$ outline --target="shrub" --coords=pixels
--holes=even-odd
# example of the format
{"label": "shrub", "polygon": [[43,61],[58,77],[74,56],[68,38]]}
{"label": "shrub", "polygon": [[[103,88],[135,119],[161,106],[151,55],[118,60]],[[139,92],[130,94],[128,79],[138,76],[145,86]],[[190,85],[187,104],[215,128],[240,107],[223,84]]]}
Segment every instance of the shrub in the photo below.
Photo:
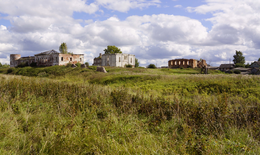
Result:
{"label": "shrub", "polygon": [[95,71],[97,70],[97,66],[89,66],[89,69],[91,69]]}
{"label": "shrub", "polygon": [[32,67],[36,67],[37,65],[37,63],[35,62],[33,62],[29,65]]}
{"label": "shrub", "polygon": [[132,65],[131,64],[127,64],[126,66],[125,64],[126,68],[132,68]]}
{"label": "shrub", "polygon": [[86,67],[89,67],[89,63],[87,62],[85,62]]}
{"label": "shrub", "polygon": [[14,70],[14,68],[9,68],[7,71],[7,73],[12,73]]}
{"label": "shrub", "polygon": [[78,67],[81,67],[81,63],[77,62],[75,65]]}
{"label": "shrub", "polygon": [[183,69],[183,67],[180,67],[180,69]]}
{"label": "shrub", "polygon": [[240,74],[242,72],[239,70],[234,70],[235,75],[236,74]]}
{"label": "shrub", "polygon": [[70,62],[68,63],[67,63],[66,67],[71,67],[72,63]]}
{"label": "shrub", "polygon": [[148,68],[152,68],[153,69],[157,68],[154,64],[150,64],[146,67]]}
{"label": "shrub", "polygon": [[22,67],[20,68],[24,67],[29,66],[28,62],[22,62],[24,63],[20,63],[17,67]]}

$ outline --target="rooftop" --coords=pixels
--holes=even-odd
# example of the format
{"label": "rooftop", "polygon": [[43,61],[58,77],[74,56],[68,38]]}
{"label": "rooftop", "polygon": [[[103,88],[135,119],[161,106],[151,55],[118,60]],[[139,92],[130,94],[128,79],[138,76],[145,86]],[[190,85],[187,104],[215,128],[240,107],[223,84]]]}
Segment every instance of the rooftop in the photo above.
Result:
{"label": "rooftop", "polygon": [[43,52],[38,54],[35,54],[35,56],[40,55],[49,55],[54,54],[58,54],[60,53],[54,50],[50,50],[50,51]]}

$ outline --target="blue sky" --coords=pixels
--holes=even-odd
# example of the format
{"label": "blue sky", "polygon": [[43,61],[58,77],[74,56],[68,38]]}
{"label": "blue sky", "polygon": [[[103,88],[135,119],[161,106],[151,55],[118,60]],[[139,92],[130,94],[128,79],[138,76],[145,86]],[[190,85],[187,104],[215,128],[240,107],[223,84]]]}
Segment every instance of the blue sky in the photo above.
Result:
{"label": "blue sky", "polygon": [[246,62],[256,61],[260,56],[260,31],[259,27],[260,15],[260,1],[252,0],[153,0],[36,0],[22,0],[18,1],[12,0],[0,1],[0,36],[0,63],[9,63],[9,55],[15,53],[27,56],[52,49],[57,50],[59,46],[62,42],[66,42],[70,51],[76,53],[85,53],[85,61],[92,63],[94,58],[105,49],[107,45],[116,45],[125,53],[135,54],[140,62],[141,66],[146,66],[151,63],[155,63],[159,66],[166,66],[169,59],[184,58],[205,59],[210,65],[217,66],[222,63],[229,63],[229,59],[233,59],[236,50],[241,50],[246,58]]}

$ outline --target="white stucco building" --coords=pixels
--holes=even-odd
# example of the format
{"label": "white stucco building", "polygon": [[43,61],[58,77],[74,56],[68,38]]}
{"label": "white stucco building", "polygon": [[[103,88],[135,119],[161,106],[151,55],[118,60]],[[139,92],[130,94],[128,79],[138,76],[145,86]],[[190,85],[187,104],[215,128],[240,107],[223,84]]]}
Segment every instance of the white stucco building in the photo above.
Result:
{"label": "white stucco building", "polygon": [[101,66],[106,66],[121,67],[125,67],[125,66],[130,64],[131,65],[134,67],[135,65],[135,55],[129,54],[116,53],[114,54],[103,54],[101,57]]}

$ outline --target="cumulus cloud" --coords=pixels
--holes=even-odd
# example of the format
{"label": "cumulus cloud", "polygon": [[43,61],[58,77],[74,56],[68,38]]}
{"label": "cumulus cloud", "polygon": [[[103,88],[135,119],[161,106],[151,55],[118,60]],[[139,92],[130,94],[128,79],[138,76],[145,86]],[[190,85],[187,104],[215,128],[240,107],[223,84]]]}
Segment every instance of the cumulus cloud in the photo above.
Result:
{"label": "cumulus cloud", "polygon": [[[198,20],[183,16],[179,16],[164,14],[160,14],[137,16],[138,15],[130,16],[123,20],[113,16],[102,21],[84,20],[76,20],[72,18],[73,12],[83,12],[91,14],[100,11],[100,7],[115,11],[124,12],[137,8],[140,9],[152,6],[160,5],[160,0],[124,0],[120,1],[112,0],[97,0],[91,3],[85,0],[73,0],[69,1],[59,0],[46,0],[32,1],[28,0],[25,2],[11,0],[0,2],[0,12],[7,14],[6,18],[11,21],[12,26],[8,28],[0,24],[0,57],[8,61],[10,54],[15,52],[25,56],[35,54],[46,50],[57,49],[62,42],[66,42],[70,51],[74,53],[85,53],[85,61],[92,63],[93,57],[98,56],[99,53],[103,53],[104,48],[108,45],[116,45],[125,53],[135,54],[136,56],[144,66],[150,63],[159,63],[156,65],[167,65],[168,59],[183,58],[193,58],[198,59],[203,58],[212,64],[228,63],[233,56],[236,50],[242,51],[246,57],[247,61],[257,60],[260,55],[259,51],[260,45],[260,22],[259,18],[260,8],[260,2],[253,0],[205,0],[206,4],[196,7],[189,7],[187,8],[191,13],[212,14],[212,17],[205,20],[212,22],[212,29],[209,30]],[[88,24],[83,27],[79,22]]]}
{"label": "cumulus cloud", "polygon": [[121,1],[115,0],[96,0],[97,4],[98,4],[108,9],[122,12],[126,12],[130,10],[131,9],[140,8],[138,9],[146,8],[150,6],[159,6],[160,2],[161,4],[160,0],[128,0],[119,0]]}

